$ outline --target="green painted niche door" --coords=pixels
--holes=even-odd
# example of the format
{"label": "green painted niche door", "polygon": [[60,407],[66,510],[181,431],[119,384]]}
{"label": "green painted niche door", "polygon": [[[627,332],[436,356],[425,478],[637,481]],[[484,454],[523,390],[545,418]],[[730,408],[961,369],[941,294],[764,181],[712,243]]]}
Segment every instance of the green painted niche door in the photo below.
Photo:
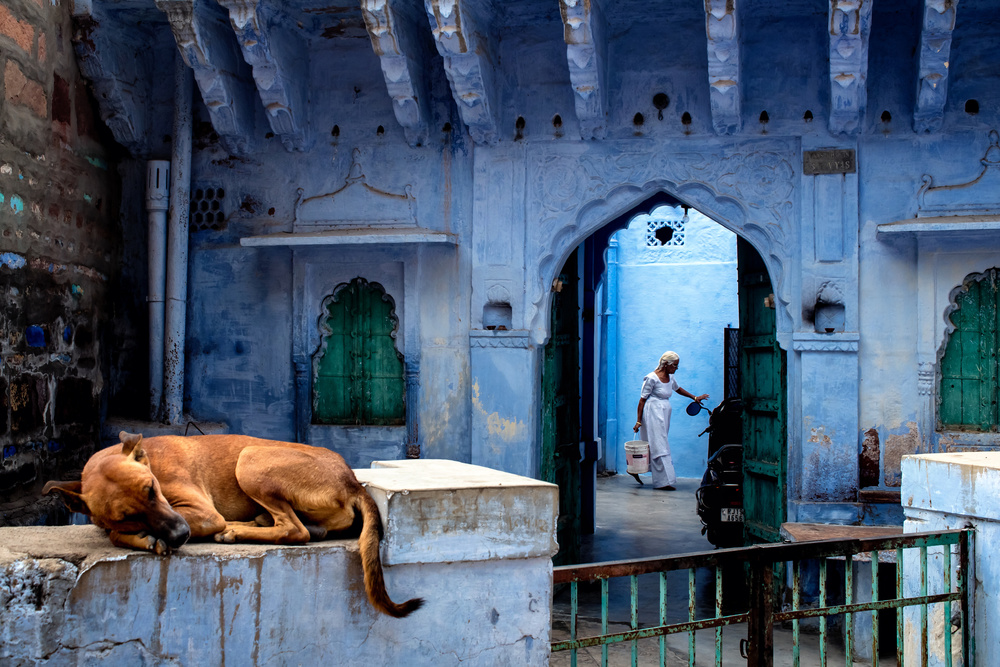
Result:
{"label": "green painted niche door", "polygon": [[579,372],[579,309],[577,301],[577,254],[575,250],[568,260],[559,278],[562,284],[561,291],[554,292],[551,313],[551,337],[544,350],[542,370],[541,422],[542,430],[540,479],[559,486],[559,515],[557,525],[557,537],[559,551],[553,560],[556,565],[579,563],[581,536],[580,509],[580,420],[579,405],[580,395]]}
{"label": "green painted niche door", "polygon": [[939,420],[943,428],[982,432],[996,432],[1000,423],[1000,410],[997,405],[1000,391],[1000,269],[993,268],[965,286],[965,290],[956,299],[957,309],[949,316],[956,329],[950,334],[941,365],[941,382]]}
{"label": "green painted niche door", "polygon": [[315,370],[313,389],[313,423],[335,425],[405,425],[405,386],[403,356],[396,350],[394,334],[398,326],[393,304],[380,285],[358,278],[350,283],[339,286],[324,304],[327,316]]}
{"label": "green painted niche door", "polygon": [[755,249],[742,238],[738,238],[739,316],[741,334],[741,393],[744,411],[743,420],[743,442],[745,534],[747,544],[780,541],[780,526],[786,516],[787,431],[786,426],[786,354],[778,346],[776,338],[776,315],[772,285],[765,264]]}

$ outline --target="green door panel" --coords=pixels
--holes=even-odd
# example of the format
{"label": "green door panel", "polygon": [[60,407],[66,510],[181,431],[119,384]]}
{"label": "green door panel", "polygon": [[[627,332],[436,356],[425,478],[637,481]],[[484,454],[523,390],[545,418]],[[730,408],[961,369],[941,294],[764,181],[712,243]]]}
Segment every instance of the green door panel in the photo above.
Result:
{"label": "green door panel", "polygon": [[326,320],[315,368],[313,391],[313,422],[320,424],[345,425],[405,425],[405,386],[402,355],[396,350],[394,335],[398,327],[392,301],[380,286],[358,278],[350,283],[339,286],[325,303]]}
{"label": "green door panel", "polygon": [[750,543],[779,541],[780,526],[786,515],[786,470],[787,466],[786,405],[786,356],[777,343],[773,290],[764,262],[754,248],[740,237],[738,244],[739,297],[741,340],[741,393],[744,410],[743,428],[744,500],[746,539]]}
{"label": "green door panel", "polygon": [[1000,390],[1000,363],[998,359],[1000,340],[1000,269],[991,269],[975,280],[966,284],[965,289],[956,300],[957,309],[949,317],[956,328],[949,337],[941,363],[941,380],[939,422],[943,428],[987,432],[999,430],[1000,416],[998,409],[998,394]]}
{"label": "green door panel", "polygon": [[579,307],[577,301],[577,254],[575,250],[568,260],[559,279],[562,284],[561,291],[554,292],[551,314],[551,337],[543,352],[541,411],[542,433],[540,471],[541,480],[559,485],[559,516],[557,524],[557,537],[559,551],[553,560],[558,565],[579,562],[581,535],[580,511],[581,507],[580,471],[579,356]]}

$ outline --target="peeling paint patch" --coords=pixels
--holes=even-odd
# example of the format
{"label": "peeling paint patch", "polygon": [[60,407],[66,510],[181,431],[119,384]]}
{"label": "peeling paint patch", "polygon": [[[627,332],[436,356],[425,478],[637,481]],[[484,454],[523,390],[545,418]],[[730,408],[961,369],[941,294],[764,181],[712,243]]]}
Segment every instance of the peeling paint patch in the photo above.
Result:
{"label": "peeling paint patch", "polygon": [[821,427],[812,428],[809,442],[820,444],[824,446],[830,446],[832,443],[831,437],[825,433],[825,426],[819,426]]}
{"label": "peeling paint patch", "polygon": [[29,325],[25,331],[25,338],[29,347],[38,347],[43,348],[46,346],[44,329],[36,325]]}
{"label": "peeling paint patch", "polygon": [[10,199],[10,207],[14,212],[18,214],[23,212],[24,206],[23,200],[17,195],[12,195]]}
{"label": "peeling paint patch", "polygon": [[80,285],[72,284],[70,290],[71,288],[71,294],[75,297],[82,297],[84,293],[83,289]]}
{"label": "peeling paint patch", "polygon": [[498,436],[505,441],[510,442],[522,437],[522,433],[525,426],[523,421],[505,419],[500,416],[498,410],[488,414],[480,400],[480,390],[478,380],[473,385],[472,403],[475,410],[479,412],[485,419],[489,436]]}
{"label": "peeling paint patch", "polygon": [[[27,263],[25,258],[19,254],[6,252],[8,253],[0,253],[0,266],[5,266],[11,269],[19,269],[24,267]],[[0,202],[2,202],[2,198],[0,198]]]}
{"label": "peeling paint patch", "polygon": [[880,474],[880,440],[877,428],[869,428],[864,434],[861,453],[859,457],[859,480],[861,488],[878,486]]}
{"label": "peeling paint patch", "polygon": [[907,433],[888,435],[886,439],[884,458],[884,481],[886,486],[893,487],[900,487],[902,478],[901,469],[901,460],[904,455],[920,453],[920,438],[916,422],[908,422],[907,427],[909,429]]}
{"label": "peeling paint patch", "polygon": [[107,164],[102,158],[89,156],[85,158],[90,164],[103,170],[107,170]]}

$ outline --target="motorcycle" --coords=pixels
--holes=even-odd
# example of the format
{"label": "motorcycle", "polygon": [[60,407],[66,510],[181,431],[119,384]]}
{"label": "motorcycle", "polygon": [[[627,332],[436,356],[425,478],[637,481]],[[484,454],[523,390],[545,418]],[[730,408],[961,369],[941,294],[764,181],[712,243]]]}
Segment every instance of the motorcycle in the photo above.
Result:
{"label": "motorcycle", "polygon": [[[698,437],[708,432],[708,462],[700,487],[696,490],[697,512],[703,524],[702,532],[713,545],[720,548],[743,546],[744,534],[742,443],[742,404],[739,398],[727,398],[710,412],[709,425]],[[697,415],[705,407],[693,402],[687,409],[689,415]]]}

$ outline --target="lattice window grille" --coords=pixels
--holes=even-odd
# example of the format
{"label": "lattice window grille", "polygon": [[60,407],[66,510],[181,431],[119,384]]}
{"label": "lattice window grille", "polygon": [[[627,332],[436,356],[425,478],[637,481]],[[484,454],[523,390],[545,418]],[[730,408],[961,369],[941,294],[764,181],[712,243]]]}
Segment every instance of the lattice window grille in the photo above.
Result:
{"label": "lattice window grille", "polygon": [[[646,239],[646,247],[676,247],[685,245],[685,227],[687,219],[686,213],[683,218],[676,220],[650,220],[647,222]],[[668,226],[673,229],[673,234],[670,240],[662,245],[656,235],[657,230]]]}

